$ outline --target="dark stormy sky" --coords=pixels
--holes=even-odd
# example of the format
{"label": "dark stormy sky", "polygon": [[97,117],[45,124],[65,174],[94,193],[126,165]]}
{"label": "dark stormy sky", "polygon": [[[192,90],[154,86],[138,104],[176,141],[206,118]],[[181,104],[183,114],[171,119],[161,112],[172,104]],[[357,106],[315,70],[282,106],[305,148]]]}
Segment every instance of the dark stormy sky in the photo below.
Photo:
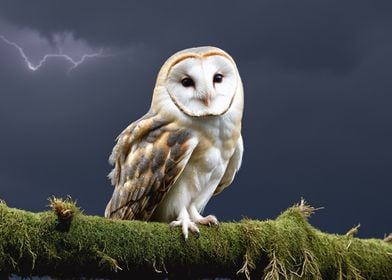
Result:
{"label": "dark stormy sky", "polygon": [[101,215],[113,189],[106,177],[111,168],[107,161],[116,137],[127,124],[140,117],[148,110],[156,75],[166,58],[178,50],[194,46],[213,45],[228,51],[236,61],[245,86],[245,108],[243,126],[245,149],[243,165],[232,186],[210,201],[205,213],[214,213],[222,220],[236,220],[246,217],[262,219],[273,218],[303,197],[316,207],[325,206],[311,219],[311,223],[328,232],[343,233],[356,224],[361,223],[360,237],[381,237],[392,230],[391,201],[392,189],[392,9],[390,1],[239,1],[144,1],[137,4],[130,1],[36,1],[0,0],[0,35],[19,45],[34,67],[48,53],[67,54],[76,61],[84,54],[101,52],[100,56],[89,59],[75,67],[64,58],[50,58],[35,71],[30,70],[19,49],[0,39],[0,195],[10,206],[36,211],[44,210],[48,197],[71,195],[88,214]]}

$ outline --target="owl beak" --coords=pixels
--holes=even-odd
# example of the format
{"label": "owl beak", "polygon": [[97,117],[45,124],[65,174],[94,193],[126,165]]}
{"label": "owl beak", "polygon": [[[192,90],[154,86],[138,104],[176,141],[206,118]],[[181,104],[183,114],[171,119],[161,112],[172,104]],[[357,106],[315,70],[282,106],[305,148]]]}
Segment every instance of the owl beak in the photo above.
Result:
{"label": "owl beak", "polygon": [[205,106],[209,106],[209,105],[211,102],[211,95],[208,93],[206,93],[201,99],[203,103]]}

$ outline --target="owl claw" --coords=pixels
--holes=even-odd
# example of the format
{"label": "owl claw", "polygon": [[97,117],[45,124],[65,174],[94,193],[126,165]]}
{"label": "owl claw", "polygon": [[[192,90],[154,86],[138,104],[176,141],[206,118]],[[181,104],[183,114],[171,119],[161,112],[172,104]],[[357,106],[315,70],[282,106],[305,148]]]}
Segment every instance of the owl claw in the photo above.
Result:
{"label": "owl claw", "polygon": [[190,231],[194,234],[196,238],[199,238],[200,234],[200,230],[198,228],[196,224],[188,219],[184,219],[182,220],[177,220],[173,221],[168,225],[171,227],[182,227],[182,231],[185,242],[186,240],[187,242],[189,230]]}
{"label": "owl claw", "polygon": [[201,218],[196,221],[199,224],[210,226],[215,226],[219,225],[219,223],[217,219],[214,215],[209,215],[205,217],[203,217]]}
{"label": "owl claw", "polygon": [[200,231],[198,230],[194,232],[195,237],[197,240],[200,236]]}

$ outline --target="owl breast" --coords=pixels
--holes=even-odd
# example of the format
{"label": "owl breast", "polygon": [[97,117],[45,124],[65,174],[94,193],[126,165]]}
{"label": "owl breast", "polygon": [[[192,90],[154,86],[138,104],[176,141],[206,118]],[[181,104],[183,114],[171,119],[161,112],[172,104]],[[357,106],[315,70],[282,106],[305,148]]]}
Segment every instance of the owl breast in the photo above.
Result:
{"label": "owl breast", "polygon": [[239,133],[232,124],[225,124],[220,122],[216,122],[207,127],[204,122],[203,129],[196,125],[193,130],[198,143],[187,164],[181,175],[160,204],[156,210],[152,218],[154,220],[170,222],[176,218],[181,209],[185,208],[194,207],[201,213],[208,202],[222,179],[230,159],[234,152],[236,139],[238,139]]}

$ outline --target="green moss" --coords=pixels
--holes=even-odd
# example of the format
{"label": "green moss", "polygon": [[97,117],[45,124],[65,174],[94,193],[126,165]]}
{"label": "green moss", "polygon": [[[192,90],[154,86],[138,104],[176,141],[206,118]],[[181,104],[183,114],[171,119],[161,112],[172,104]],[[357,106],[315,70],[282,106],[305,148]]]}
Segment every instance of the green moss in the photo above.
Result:
{"label": "green moss", "polygon": [[62,198],[57,198],[53,196],[53,197],[49,198],[50,206],[57,216],[60,223],[61,222],[63,227],[65,227],[69,226],[71,221],[73,217],[81,212],[79,208],[76,206],[76,202],[73,201],[69,195],[64,201]]}
{"label": "green moss", "polygon": [[[57,277],[72,277],[76,276],[108,278],[129,277],[129,274],[142,273],[154,278],[179,275],[183,278],[187,275],[209,277],[236,277],[274,279],[388,279],[392,272],[392,244],[376,239],[359,239],[350,234],[343,236],[322,233],[307,222],[307,217],[315,210],[303,203],[286,210],[275,220],[260,221],[244,220],[238,223],[223,223],[217,227],[201,227],[201,235],[198,240],[192,236],[185,243],[178,228],[170,228],[167,224],[147,222],[110,220],[100,217],[84,215],[71,200],[57,201],[58,205],[53,210],[36,214],[16,209],[8,208],[5,203],[0,203],[0,273],[22,275],[20,276],[46,275]],[[64,218],[60,213],[70,209],[73,214]]]}

